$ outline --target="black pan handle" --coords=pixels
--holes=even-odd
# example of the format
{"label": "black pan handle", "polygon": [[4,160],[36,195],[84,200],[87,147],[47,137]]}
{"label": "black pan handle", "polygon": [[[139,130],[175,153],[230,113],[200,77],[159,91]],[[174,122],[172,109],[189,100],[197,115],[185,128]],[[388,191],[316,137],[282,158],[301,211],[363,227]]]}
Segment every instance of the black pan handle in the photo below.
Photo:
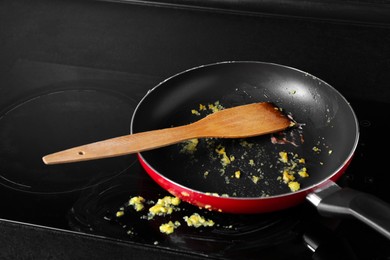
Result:
{"label": "black pan handle", "polygon": [[334,217],[351,216],[360,220],[376,230],[390,240],[390,204],[387,203],[372,195],[354,190],[349,188],[341,188],[331,180],[327,184],[307,195],[307,199],[316,206],[321,215],[327,217]]}

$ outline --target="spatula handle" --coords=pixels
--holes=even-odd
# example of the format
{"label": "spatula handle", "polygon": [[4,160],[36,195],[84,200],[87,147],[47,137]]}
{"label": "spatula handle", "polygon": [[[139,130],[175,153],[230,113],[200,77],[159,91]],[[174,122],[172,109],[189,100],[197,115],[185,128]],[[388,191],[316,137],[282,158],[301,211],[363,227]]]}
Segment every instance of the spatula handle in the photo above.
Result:
{"label": "spatula handle", "polygon": [[42,158],[45,164],[53,164],[77,162],[82,161],[106,158],[125,155],[140,152],[165,146],[177,143],[186,140],[191,139],[194,135],[188,125],[181,126],[144,132],[128,135],[113,138],[72,148],[55,153],[47,155]]}

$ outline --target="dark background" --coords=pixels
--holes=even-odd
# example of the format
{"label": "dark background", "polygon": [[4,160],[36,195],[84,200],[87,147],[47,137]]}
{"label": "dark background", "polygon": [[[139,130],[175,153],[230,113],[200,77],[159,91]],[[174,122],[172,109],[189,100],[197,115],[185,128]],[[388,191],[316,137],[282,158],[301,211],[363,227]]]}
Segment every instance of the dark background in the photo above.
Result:
{"label": "dark background", "polygon": [[[58,64],[134,74],[151,79],[150,88],[165,78],[192,67],[220,61],[245,60],[270,62],[290,66],[310,73],[329,83],[342,93],[355,106],[370,106],[373,102],[386,108],[390,101],[390,10],[388,1],[190,1],[111,1],[39,0],[35,1],[13,0],[0,1],[0,101],[4,108],[36,90],[27,88],[22,92],[13,90],[7,83],[19,61],[28,61]],[[73,256],[86,257],[107,256],[118,257],[128,254],[135,258],[145,256],[143,248],[131,247],[108,239],[85,236],[16,223],[4,219],[1,226],[0,247],[3,255],[30,259],[38,252],[41,258],[57,257],[62,259]],[[182,258],[182,254],[149,249],[148,255],[171,259],[176,256]],[[388,118],[388,110],[377,111],[384,119]],[[23,242],[32,245],[30,251],[22,247]],[[382,144],[382,138],[378,143],[379,148]],[[382,128],[378,135],[383,134]]]}
{"label": "dark background", "polygon": [[[222,10],[203,8],[177,7],[170,5],[138,5],[130,1],[117,2],[91,1],[44,1],[2,1],[0,5],[0,52],[2,77],[6,77],[8,72],[18,59],[22,59],[144,74],[164,78],[191,67],[219,61],[234,60],[255,60],[278,63],[306,71],[328,82],[348,97],[385,102],[389,102],[390,59],[390,30],[388,16],[380,16],[389,9],[387,4],[357,2],[349,1],[352,11],[348,12],[348,5],[341,7],[334,2],[321,8],[317,6],[323,1],[299,1],[292,4],[287,1],[276,1],[274,5],[262,1],[263,5],[250,3],[240,5],[233,1],[221,2]],[[252,8],[248,13],[231,11]],[[317,19],[305,15],[315,16],[320,9]],[[275,9],[269,11],[269,4]],[[284,15],[274,15],[275,11]],[[357,6],[362,7],[356,11]]]}

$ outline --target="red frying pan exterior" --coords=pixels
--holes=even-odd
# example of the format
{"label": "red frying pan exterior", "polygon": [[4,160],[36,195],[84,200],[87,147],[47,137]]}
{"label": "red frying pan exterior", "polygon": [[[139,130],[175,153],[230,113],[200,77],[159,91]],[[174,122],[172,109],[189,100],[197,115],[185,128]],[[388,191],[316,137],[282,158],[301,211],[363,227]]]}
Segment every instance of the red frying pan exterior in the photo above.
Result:
{"label": "red frying pan exterior", "polygon": [[[327,216],[342,216],[355,217],[372,227],[390,239],[390,205],[370,195],[347,188],[342,189],[335,183],[344,173],[351,161],[359,140],[358,120],[348,101],[334,88],[325,82],[310,74],[287,66],[262,62],[241,61],[243,62],[222,62],[194,68],[175,75],[162,82],[146,94],[137,107],[133,115],[131,126],[132,133],[181,125],[196,121],[189,111],[197,106],[218,101],[225,107],[229,107],[263,101],[272,102],[290,115],[297,123],[297,127],[284,131],[278,135],[270,135],[244,139],[254,144],[255,149],[244,148],[244,154],[236,154],[239,162],[249,158],[257,158],[256,164],[262,167],[256,170],[263,174],[261,182],[251,183],[249,177],[255,170],[245,162],[235,166],[247,175],[237,181],[232,174],[215,167],[215,157],[209,155],[211,149],[206,140],[199,141],[193,157],[183,156],[178,145],[158,149],[137,154],[139,161],[151,178],[167,191],[185,201],[202,208],[229,213],[262,213],[285,209],[301,203],[306,199],[316,206],[320,214]],[[292,192],[280,179],[280,173],[284,171],[277,158],[280,151],[305,159],[310,177],[300,179],[300,189]],[[235,140],[213,139],[214,144],[219,142],[234,152],[241,151]]]}
{"label": "red frying pan exterior", "polygon": [[[280,145],[271,143],[268,136],[253,140],[269,153],[275,153],[274,149],[286,149],[294,153],[298,153],[311,163],[308,167],[311,174],[307,180],[302,180],[301,189],[293,192],[280,186],[276,181],[278,174],[275,169],[266,173],[270,187],[264,187],[267,195],[260,195],[259,185],[247,185],[242,190],[239,184],[233,188],[233,184],[225,185],[216,175],[204,182],[197,172],[204,170],[196,163],[187,168],[187,158],[181,158],[173,147],[163,148],[138,154],[139,160],[146,171],[160,186],[183,200],[203,208],[232,213],[258,213],[274,211],[294,206],[303,201],[308,193],[330,180],[336,181],[344,172],[352,158],[358,142],[358,126],[356,116],[345,98],[335,89],[323,81],[307,73],[283,65],[256,62],[225,62],[194,68],[180,73],[162,82],[153,89],[141,100],[133,115],[131,129],[135,132],[162,128],[189,123],[195,119],[188,117],[189,112],[200,103],[211,103],[217,100],[226,106],[241,105],[247,103],[269,101],[291,113],[294,119],[302,125],[304,142],[295,146],[288,144]],[[312,149],[320,143],[325,143],[322,148],[332,150],[332,157],[324,152],[319,156],[313,153]],[[200,158],[202,164],[211,164],[204,158]],[[259,159],[265,161],[273,159],[267,156]],[[220,194],[229,194],[227,197]]]}

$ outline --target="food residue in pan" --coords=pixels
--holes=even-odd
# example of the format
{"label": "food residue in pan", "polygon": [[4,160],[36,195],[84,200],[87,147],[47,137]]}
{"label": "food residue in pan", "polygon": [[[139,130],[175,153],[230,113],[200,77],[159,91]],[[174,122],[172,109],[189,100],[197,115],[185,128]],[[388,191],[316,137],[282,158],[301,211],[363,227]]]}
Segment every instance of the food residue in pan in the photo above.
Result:
{"label": "food residue in pan", "polygon": [[196,151],[199,140],[196,138],[195,138],[183,142],[183,146],[181,150],[182,153],[192,154]]}
{"label": "food residue in pan", "polygon": [[287,184],[291,191],[295,192],[300,189],[300,184],[296,178],[306,178],[310,176],[307,172],[307,169],[305,165],[306,160],[298,156],[298,154],[288,153],[282,150],[279,154],[279,160],[283,165],[282,175],[277,178]]}
{"label": "food residue in pan", "polygon": [[[261,151],[261,147],[255,145],[257,144],[249,140],[251,139],[244,139],[232,140],[240,144],[232,148],[233,147],[227,147],[216,138],[206,138],[201,140],[197,139],[192,139],[179,144],[181,146],[180,153],[191,155],[193,160],[197,160],[194,155],[198,147],[201,143],[206,146],[211,160],[215,162],[219,162],[220,166],[217,170],[220,175],[224,177],[225,183],[228,184],[235,180],[239,180],[243,178],[248,178],[252,181],[253,185],[261,184],[267,171],[264,168],[264,162],[251,157],[256,156],[254,152],[249,153],[249,151],[254,151],[257,149],[260,157],[261,153],[266,151]],[[284,177],[282,176],[283,183],[287,185],[292,191],[296,191],[300,189],[300,185],[295,176],[296,159],[297,155],[289,159],[286,152],[281,152],[279,160],[284,163],[283,167]],[[198,116],[203,116],[221,110],[225,108],[218,100],[212,104],[199,104],[199,108],[190,110],[192,114]],[[299,133],[299,139],[295,138],[287,138],[286,133],[280,132],[278,138],[271,134],[271,143],[290,143],[298,147],[304,141],[301,133]],[[203,177],[205,178],[214,173],[215,169],[206,169],[203,173]],[[306,162],[301,158],[300,164],[303,168]],[[285,178],[287,171],[290,176],[295,180]],[[243,171],[242,168],[248,168],[249,167],[250,171]],[[232,174],[225,175],[228,170]],[[308,175],[304,177],[299,175],[300,178],[306,178]],[[296,127],[301,129],[301,124]],[[267,185],[266,180],[262,183]],[[236,196],[234,192],[231,196]],[[267,194],[262,194],[262,196],[267,196]]]}
{"label": "food residue in pan", "polygon": [[[299,179],[309,177],[305,164],[305,159],[293,154],[289,155],[286,151],[279,152],[279,158],[273,159],[270,155],[264,156],[268,152],[264,148],[249,139],[243,139],[231,140],[231,143],[239,143],[227,147],[220,139],[214,138],[206,138],[204,139],[193,139],[179,144],[181,148],[179,153],[190,155],[192,160],[197,161],[195,154],[200,145],[206,146],[206,152],[208,152],[210,161],[215,165],[219,161],[219,168],[208,168],[203,171],[203,178],[207,179],[211,175],[217,171],[219,175],[223,177],[226,184],[230,184],[233,181],[237,181],[245,179],[250,179],[253,185],[268,185],[268,181],[265,177],[268,171],[266,166],[273,170],[272,168],[276,167],[279,162],[282,163],[282,167],[281,176],[277,178],[292,191],[298,191],[300,187]],[[302,124],[297,124],[293,119],[296,131],[284,131],[271,135],[271,144],[291,144],[295,147],[298,147],[304,143],[302,131]],[[199,109],[192,109],[191,113],[196,116],[203,116],[226,108],[218,101],[211,104],[199,104]],[[237,196],[236,191],[228,196]],[[268,196],[268,194],[264,193],[260,196]],[[274,163],[269,163],[270,160],[274,160]]]}

